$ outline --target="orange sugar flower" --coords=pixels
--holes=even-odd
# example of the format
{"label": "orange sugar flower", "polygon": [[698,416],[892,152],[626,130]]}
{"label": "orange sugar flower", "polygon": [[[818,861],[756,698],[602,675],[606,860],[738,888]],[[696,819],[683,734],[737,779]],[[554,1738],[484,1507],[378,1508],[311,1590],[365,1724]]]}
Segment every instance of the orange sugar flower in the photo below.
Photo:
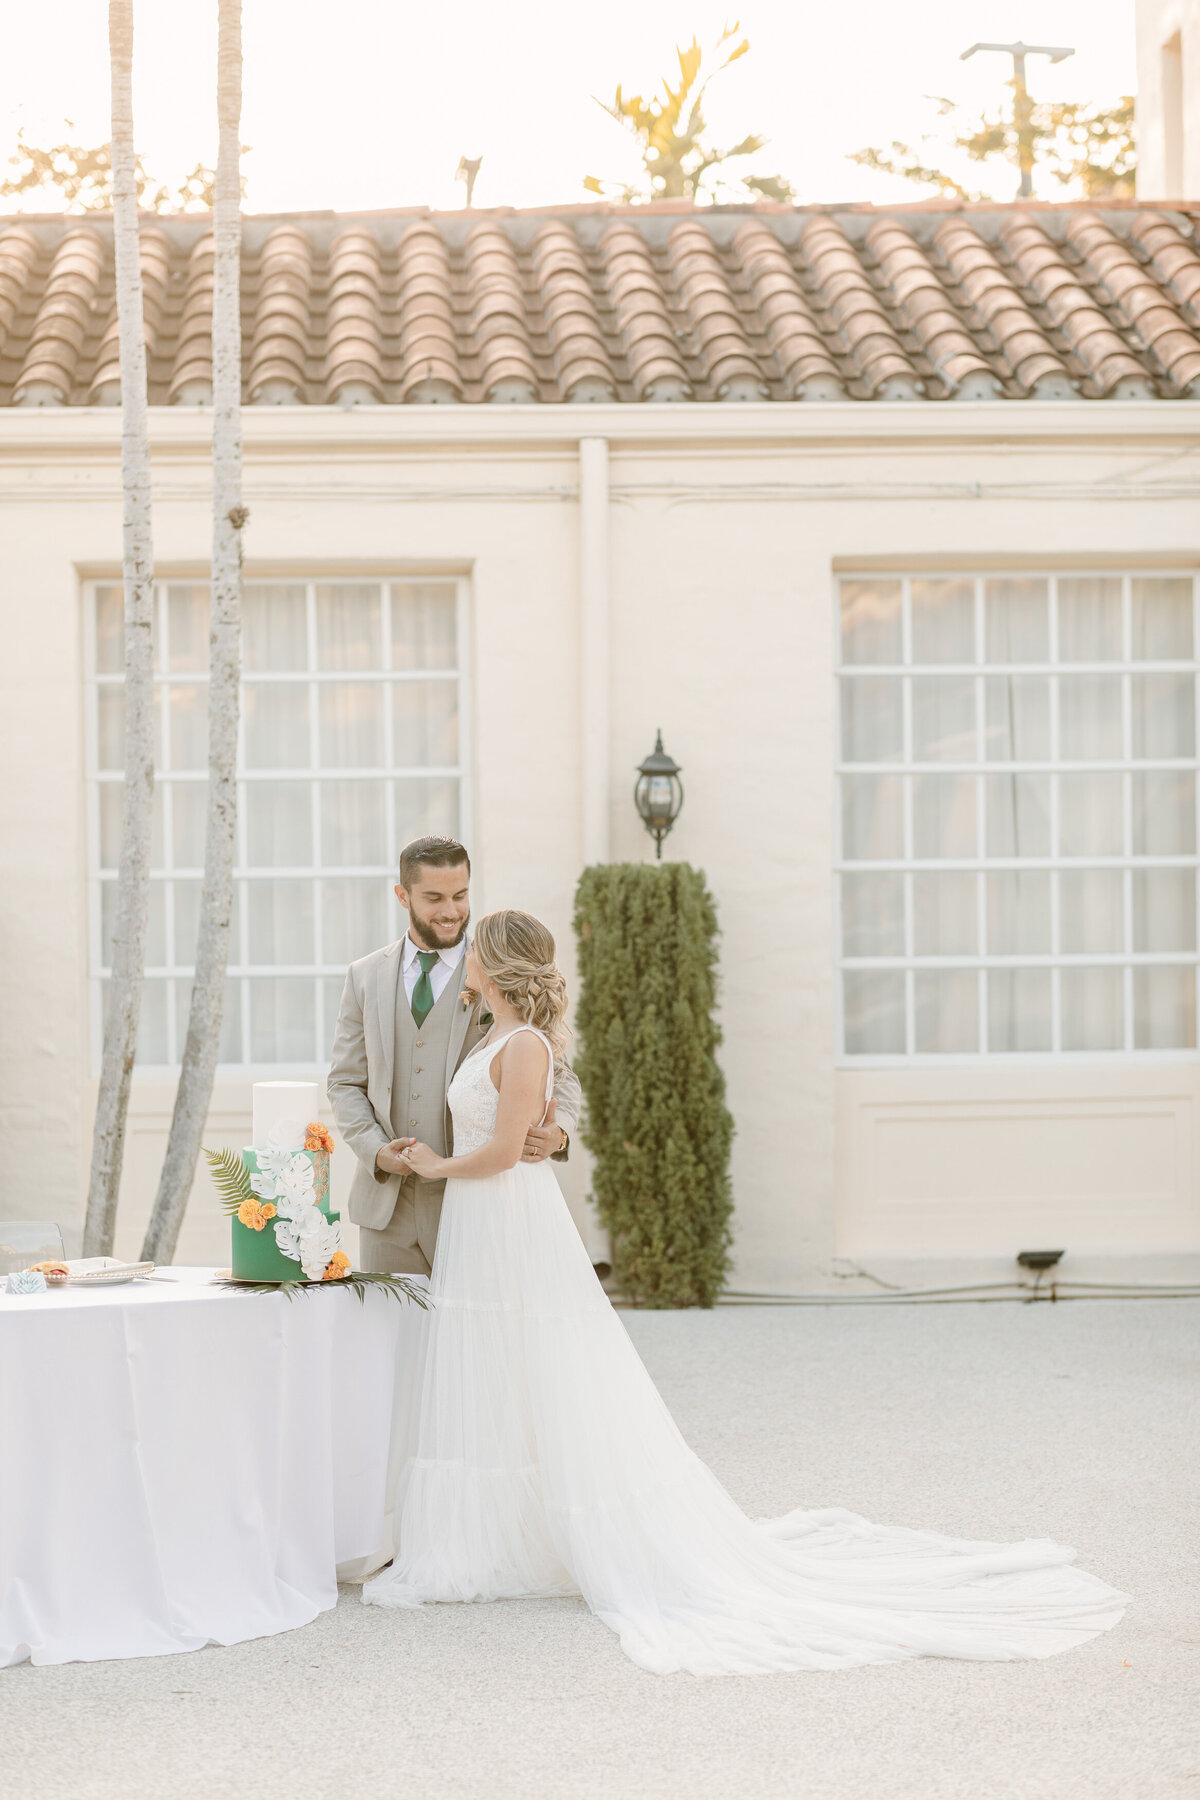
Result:
{"label": "orange sugar flower", "polygon": [[259,1200],[253,1198],[244,1200],[238,1208],[237,1217],[243,1225],[256,1231],[263,1230],[269,1216],[274,1216],[275,1209],[271,1207],[269,1213]]}
{"label": "orange sugar flower", "polygon": [[277,1209],[274,1204],[269,1202],[261,1206],[261,1215],[263,1220],[267,1221],[277,1216]]}
{"label": "orange sugar flower", "polygon": [[332,1153],[334,1142],[328,1128],[318,1121],[314,1121],[309,1123],[306,1129],[305,1150],[310,1151],[324,1150]]}
{"label": "orange sugar flower", "polygon": [[350,1272],[350,1260],[344,1252],[338,1250],[333,1256],[325,1271],[322,1279],[327,1281],[344,1279]]}

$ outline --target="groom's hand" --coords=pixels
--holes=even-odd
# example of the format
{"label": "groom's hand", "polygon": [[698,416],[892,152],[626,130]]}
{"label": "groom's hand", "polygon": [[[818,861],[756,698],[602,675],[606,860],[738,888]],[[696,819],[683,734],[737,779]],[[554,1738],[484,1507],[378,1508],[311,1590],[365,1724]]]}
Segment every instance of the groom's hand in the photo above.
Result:
{"label": "groom's hand", "polygon": [[545,1121],[542,1125],[530,1127],[527,1134],[521,1160],[527,1163],[537,1163],[555,1154],[565,1146],[566,1134],[555,1122],[556,1103],[552,1098],[547,1109]]}
{"label": "groom's hand", "polygon": [[401,1153],[409,1146],[417,1142],[413,1137],[395,1139],[377,1151],[376,1162],[377,1168],[389,1174],[412,1174],[411,1165],[403,1159]]}

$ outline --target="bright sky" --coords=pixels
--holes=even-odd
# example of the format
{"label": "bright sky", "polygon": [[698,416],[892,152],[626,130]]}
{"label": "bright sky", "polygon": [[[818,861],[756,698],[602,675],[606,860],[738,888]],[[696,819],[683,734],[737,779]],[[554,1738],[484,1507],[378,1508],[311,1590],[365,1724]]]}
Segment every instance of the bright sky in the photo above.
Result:
{"label": "bright sky", "polygon": [[[585,7],[576,0],[446,0],[413,8],[386,0],[243,0],[247,211],[461,206],[465,189],[453,179],[460,156],[484,156],[475,204],[526,206],[587,200],[580,184],[586,173],[620,181],[638,170],[632,143],[590,98],[610,99],[617,84],[648,95],[674,63],[673,45],[695,34],[707,45],[732,15],[706,0],[610,0]],[[917,7],[876,0],[806,7],[795,0],[752,0],[740,18],[752,50],[715,85],[707,111],[719,143],[757,131],[772,139],[752,168],[789,177],[804,201],[915,199],[923,191],[845,160],[859,146],[915,139],[939,124],[924,94],[947,95],[977,108],[1007,99],[1008,58],[979,55],[964,65],[959,53],[977,39],[1073,45],[1077,55],[1058,65],[1031,59],[1030,87],[1037,98],[1113,99],[1135,87],[1133,0],[921,0]],[[57,0],[8,10],[0,75],[0,156],[22,123],[33,141],[50,141],[72,120],[76,141],[90,146],[108,139],[107,9],[102,0]],[[174,183],[197,163],[214,161],[216,0],[136,0],[135,108],[139,149],[155,178]],[[1009,199],[1016,177],[1001,168],[971,172],[970,183]]]}

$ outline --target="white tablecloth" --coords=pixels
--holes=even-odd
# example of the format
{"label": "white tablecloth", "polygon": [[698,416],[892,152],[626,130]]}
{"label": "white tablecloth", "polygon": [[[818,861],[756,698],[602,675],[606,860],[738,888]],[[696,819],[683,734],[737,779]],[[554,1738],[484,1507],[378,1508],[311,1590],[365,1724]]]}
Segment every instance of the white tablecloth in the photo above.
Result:
{"label": "white tablecloth", "polygon": [[406,1415],[407,1388],[420,1360],[425,1312],[381,1293],[305,1292],[292,1297],[232,1292],[213,1285],[209,1270],[171,1269],[161,1279],[105,1289],[68,1288],[28,1297],[0,1295],[0,1666],[27,1659],[43,1663],[153,1655],[239,1641],[295,1628],[336,1603],[336,1565],[381,1558],[394,1418]]}

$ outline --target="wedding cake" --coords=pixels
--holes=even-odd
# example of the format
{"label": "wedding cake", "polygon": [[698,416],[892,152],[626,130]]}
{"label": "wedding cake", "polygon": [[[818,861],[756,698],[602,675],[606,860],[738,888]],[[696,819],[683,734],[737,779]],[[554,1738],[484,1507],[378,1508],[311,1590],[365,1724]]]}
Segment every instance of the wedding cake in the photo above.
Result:
{"label": "wedding cake", "polygon": [[319,1091],[316,1081],[272,1081],[253,1084],[252,1143],[238,1159],[233,1151],[205,1152],[232,1221],[232,1277],[237,1280],[268,1284],[345,1279],[351,1266],[343,1248],[339,1214],[330,1210],[330,1155],[334,1140],[317,1118]]}

